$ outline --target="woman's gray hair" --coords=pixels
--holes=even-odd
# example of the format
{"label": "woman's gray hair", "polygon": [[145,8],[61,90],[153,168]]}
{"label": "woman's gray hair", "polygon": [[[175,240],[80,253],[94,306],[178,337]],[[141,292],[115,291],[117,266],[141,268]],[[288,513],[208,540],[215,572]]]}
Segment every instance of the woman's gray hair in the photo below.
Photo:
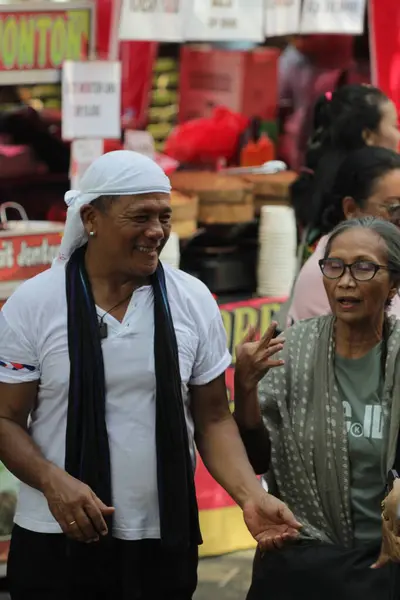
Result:
{"label": "woman's gray hair", "polygon": [[349,220],[342,222],[334,229],[330,235],[325,249],[324,258],[327,259],[330,253],[333,241],[341,234],[356,228],[362,228],[367,229],[377,234],[385,243],[387,251],[387,265],[390,270],[394,284],[399,290],[400,286],[400,229],[389,221],[368,216]]}

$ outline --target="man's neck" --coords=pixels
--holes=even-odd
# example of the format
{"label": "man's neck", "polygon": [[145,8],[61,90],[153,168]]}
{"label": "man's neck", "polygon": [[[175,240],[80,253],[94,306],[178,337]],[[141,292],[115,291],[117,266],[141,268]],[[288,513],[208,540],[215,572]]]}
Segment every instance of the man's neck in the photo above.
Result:
{"label": "man's neck", "polygon": [[94,260],[87,250],[85,260],[85,264],[89,279],[91,283],[93,293],[96,303],[100,306],[115,304],[129,297],[138,288],[149,283],[147,278],[135,278],[119,272],[116,270],[115,265],[109,266],[106,261]]}

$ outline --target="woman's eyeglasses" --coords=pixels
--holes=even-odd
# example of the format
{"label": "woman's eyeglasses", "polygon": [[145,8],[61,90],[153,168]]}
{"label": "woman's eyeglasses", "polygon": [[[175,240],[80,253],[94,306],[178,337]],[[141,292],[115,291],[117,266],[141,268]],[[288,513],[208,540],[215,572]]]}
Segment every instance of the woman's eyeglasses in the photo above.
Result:
{"label": "woman's eyeglasses", "polygon": [[351,276],[358,281],[368,281],[373,279],[378,271],[382,269],[386,270],[390,270],[387,266],[379,265],[369,261],[359,261],[349,264],[344,263],[344,261],[340,259],[333,259],[321,259],[319,262],[320,269],[325,277],[333,280],[341,278],[344,274],[346,269],[349,269]]}
{"label": "woman's eyeglasses", "polygon": [[389,205],[385,204],[379,204],[380,207],[384,209],[389,217],[389,219],[397,225],[400,221],[400,203],[396,203],[396,204]]}

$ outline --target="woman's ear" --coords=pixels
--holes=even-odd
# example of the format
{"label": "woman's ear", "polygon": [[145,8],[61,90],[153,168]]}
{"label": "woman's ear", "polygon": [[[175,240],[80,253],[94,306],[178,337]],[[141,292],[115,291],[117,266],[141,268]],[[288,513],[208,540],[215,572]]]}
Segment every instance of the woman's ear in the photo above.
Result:
{"label": "woman's ear", "polygon": [[342,208],[345,219],[345,220],[349,220],[358,217],[360,213],[360,210],[357,204],[353,198],[349,196],[346,196],[342,201]]}
{"label": "woman's ear", "polygon": [[364,129],[362,133],[362,137],[364,142],[366,146],[376,146],[376,138],[375,133],[368,129]]}
{"label": "woman's ear", "polygon": [[398,296],[400,292],[399,291],[400,281],[394,281],[393,280],[391,289],[389,290],[388,299],[388,303],[391,303],[393,299],[394,299],[397,294]]}

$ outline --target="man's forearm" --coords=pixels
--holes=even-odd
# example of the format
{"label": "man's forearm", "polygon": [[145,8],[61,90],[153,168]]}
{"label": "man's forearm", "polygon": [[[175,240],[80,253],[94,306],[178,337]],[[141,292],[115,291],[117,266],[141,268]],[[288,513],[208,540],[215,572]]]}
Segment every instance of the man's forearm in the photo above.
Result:
{"label": "man's forearm", "polygon": [[196,444],[205,465],[216,481],[225,489],[241,508],[251,496],[260,492],[260,485],[250,464],[235,422],[232,416],[228,415],[224,419],[209,423],[205,429],[196,435]]}
{"label": "man's forearm", "polygon": [[11,473],[21,481],[31,487],[41,491],[44,489],[52,471],[57,467],[47,460],[45,458],[26,430],[13,421],[5,418],[0,418],[0,459]]}

